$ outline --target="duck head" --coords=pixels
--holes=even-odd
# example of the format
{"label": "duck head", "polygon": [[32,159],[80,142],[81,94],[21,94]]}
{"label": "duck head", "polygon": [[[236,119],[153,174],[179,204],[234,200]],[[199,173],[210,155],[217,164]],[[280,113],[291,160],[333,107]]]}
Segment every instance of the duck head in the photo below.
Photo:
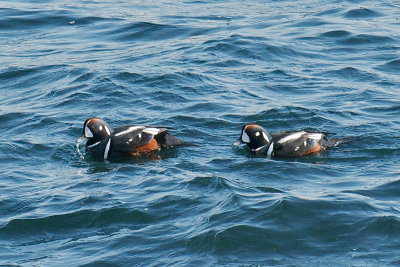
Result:
{"label": "duck head", "polygon": [[240,137],[239,138],[234,144],[234,145],[238,145],[242,143],[244,143],[252,150],[257,150],[265,146],[271,141],[271,137],[264,128],[259,125],[255,124],[248,124],[243,126]]}

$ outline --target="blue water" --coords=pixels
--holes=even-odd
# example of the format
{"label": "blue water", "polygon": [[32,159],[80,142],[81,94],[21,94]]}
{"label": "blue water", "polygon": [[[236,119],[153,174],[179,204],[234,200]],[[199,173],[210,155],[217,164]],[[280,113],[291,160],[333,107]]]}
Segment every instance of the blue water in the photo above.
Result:
{"label": "blue water", "polygon": [[[105,1],[21,1],[15,1],[0,1],[0,141],[0,264],[30,266],[134,266],[251,266],[255,265],[336,266],[400,266],[400,5],[395,1],[350,0],[262,1]],[[114,127],[132,124],[167,126],[176,137],[200,146],[178,148],[161,152],[161,160],[141,160],[106,162],[80,158],[74,147],[76,139],[81,135],[83,121],[92,116],[101,117]],[[250,122],[261,124],[271,133],[284,130],[308,129],[335,132],[337,137],[354,137],[354,141],[319,154],[299,159],[269,159],[251,156],[243,147],[233,148],[232,144],[239,136],[242,125]]]}

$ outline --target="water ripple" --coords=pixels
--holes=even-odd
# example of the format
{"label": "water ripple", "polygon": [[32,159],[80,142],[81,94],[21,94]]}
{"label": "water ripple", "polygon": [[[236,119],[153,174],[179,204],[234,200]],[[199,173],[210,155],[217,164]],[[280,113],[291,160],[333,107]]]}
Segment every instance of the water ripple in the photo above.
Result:
{"label": "water ripple", "polygon": [[[40,2],[15,1],[0,9],[0,90],[1,161],[0,234],[3,241],[0,251],[0,265],[143,265],[147,266],[224,265],[278,265],[291,266],[340,265],[399,265],[399,153],[399,43],[397,5],[387,1],[340,2],[307,0],[299,4],[288,0],[267,2],[213,1],[160,2],[155,4],[133,1],[106,2],[74,1],[66,3],[55,1]],[[176,137],[198,146],[179,147],[157,153],[157,159],[146,157],[129,160],[105,161],[87,157],[81,159],[74,149],[75,141],[82,133],[83,121],[94,116],[103,118],[114,127],[137,124],[169,127]],[[244,146],[232,147],[245,123],[258,123],[271,133],[289,130],[308,130],[328,132],[334,138],[347,138],[348,142],[320,153],[297,159],[273,159],[253,155]]]}

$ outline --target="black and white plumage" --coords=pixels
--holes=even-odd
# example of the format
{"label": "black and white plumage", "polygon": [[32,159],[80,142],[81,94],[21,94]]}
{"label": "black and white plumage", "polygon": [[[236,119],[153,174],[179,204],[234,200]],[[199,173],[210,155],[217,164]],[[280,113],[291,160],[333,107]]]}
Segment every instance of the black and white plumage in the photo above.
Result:
{"label": "black and white plumage", "polygon": [[270,135],[267,132],[263,127],[255,124],[250,124],[243,126],[241,134],[238,140],[234,145],[238,145],[241,143],[245,143],[254,154],[263,155],[271,157],[298,157],[307,155],[318,152],[337,145],[340,141],[337,139],[328,139],[326,135],[320,132],[300,131],[293,131],[281,132]]}
{"label": "black and white plumage", "polygon": [[152,151],[156,151],[162,148],[183,145],[187,145],[187,143],[178,140],[169,133],[167,128],[162,128],[147,126],[124,126],[113,129],[103,120],[98,118],[91,118],[86,120],[83,126],[83,133],[81,137],[77,139],[77,147],[78,149],[79,143],[87,139],[86,148],[87,153],[94,157],[106,159],[121,157],[142,155]]}

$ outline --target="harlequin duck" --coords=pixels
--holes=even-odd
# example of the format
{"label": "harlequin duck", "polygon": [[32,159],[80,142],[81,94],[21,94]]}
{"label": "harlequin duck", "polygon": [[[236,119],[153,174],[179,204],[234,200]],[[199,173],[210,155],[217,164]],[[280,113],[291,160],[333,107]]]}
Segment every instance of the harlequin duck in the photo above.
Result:
{"label": "harlequin duck", "polygon": [[241,143],[245,143],[253,153],[273,157],[296,157],[303,156],[318,152],[337,145],[339,143],[339,139],[328,139],[324,133],[305,131],[293,131],[281,132],[270,135],[267,132],[263,127],[255,124],[250,124],[243,126],[241,135],[234,145],[238,145]]}
{"label": "harlequin duck", "polygon": [[94,157],[105,159],[130,156],[137,156],[145,154],[152,151],[156,151],[162,148],[184,145],[191,145],[177,139],[170,134],[167,128],[162,128],[147,126],[124,126],[113,129],[103,120],[98,118],[90,118],[85,121],[83,127],[83,133],[81,137],[76,140],[77,144],[76,144],[78,152],[80,153],[78,147],[81,142],[87,139],[86,148],[87,153]]}

